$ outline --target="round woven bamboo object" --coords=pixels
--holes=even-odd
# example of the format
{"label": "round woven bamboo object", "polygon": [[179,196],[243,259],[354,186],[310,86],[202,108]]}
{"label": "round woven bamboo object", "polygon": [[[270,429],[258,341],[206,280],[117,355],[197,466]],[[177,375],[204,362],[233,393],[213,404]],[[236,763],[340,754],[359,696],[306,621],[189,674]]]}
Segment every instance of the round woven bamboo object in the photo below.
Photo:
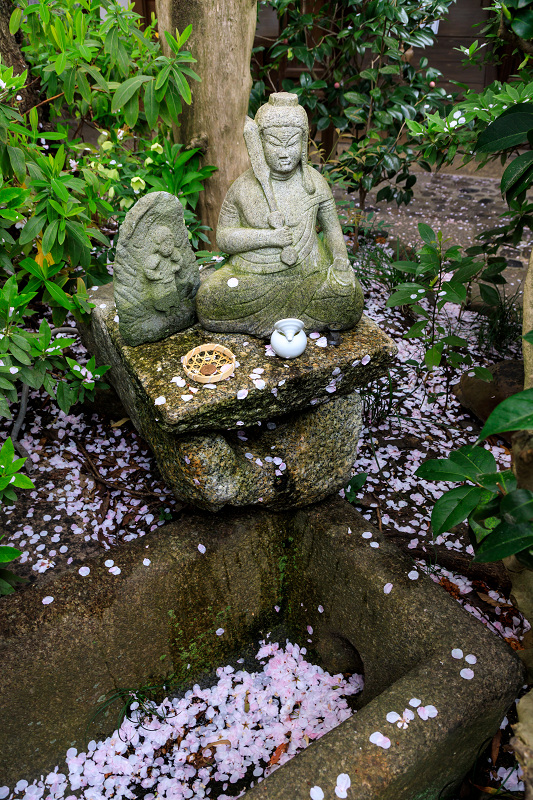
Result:
{"label": "round woven bamboo object", "polygon": [[188,378],[200,383],[212,383],[220,381],[229,377],[234,372],[236,361],[234,354],[230,350],[219,344],[208,343],[199,346],[189,351],[185,356],[183,362],[183,368]]}

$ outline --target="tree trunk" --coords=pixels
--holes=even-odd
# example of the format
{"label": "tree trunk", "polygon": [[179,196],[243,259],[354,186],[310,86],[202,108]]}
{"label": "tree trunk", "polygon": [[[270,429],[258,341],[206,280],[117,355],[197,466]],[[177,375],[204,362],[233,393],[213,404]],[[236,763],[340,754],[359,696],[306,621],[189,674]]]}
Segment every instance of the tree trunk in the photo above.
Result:
{"label": "tree trunk", "polygon": [[203,223],[212,227],[211,244],[215,243],[215,231],[222,202],[230,184],[250,166],[243,136],[244,121],[247,113],[251,85],[250,60],[256,24],[257,0],[156,0],[156,8],[163,51],[168,52],[164,31],[174,34],[176,28],[181,32],[191,23],[193,28],[187,47],[198,62],[192,66],[202,79],[200,83],[191,81],[193,100],[191,106],[184,106],[179,122],[178,140],[187,145],[202,146],[205,164],[215,165],[219,170],[205,182],[205,191],[200,194],[198,211]]}
{"label": "tree trunk", "polygon": [[14,74],[20,75],[27,67],[24,57],[21,53],[19,44],[15,36],[11,35],[9,31],[9,24],[10,18],[13,8],[12,0],[0,0],[0,54],[2,65],[14,68]]}

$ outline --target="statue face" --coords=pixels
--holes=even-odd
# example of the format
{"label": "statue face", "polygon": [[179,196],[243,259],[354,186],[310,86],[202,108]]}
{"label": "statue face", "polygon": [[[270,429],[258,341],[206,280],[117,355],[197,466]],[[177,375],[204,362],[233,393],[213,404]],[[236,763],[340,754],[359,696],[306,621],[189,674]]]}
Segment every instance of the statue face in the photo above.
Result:
{"label": "statue face", "polygon": [[294,171],[300,162],[302,151],[302,131],[296,127],[273,127],[265,129],[262,133],[262,140],[265,157],[267,163],[272,172],[285,175]]}

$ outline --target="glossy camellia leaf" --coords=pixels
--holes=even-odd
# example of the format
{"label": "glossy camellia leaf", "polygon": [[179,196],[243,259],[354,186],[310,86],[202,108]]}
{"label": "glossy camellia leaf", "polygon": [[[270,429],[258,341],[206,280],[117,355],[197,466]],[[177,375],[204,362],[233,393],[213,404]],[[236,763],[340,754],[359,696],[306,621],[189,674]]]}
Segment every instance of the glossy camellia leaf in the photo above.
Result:
{"label": "glossy camellia leaf", "polygon": [[502,521],[489,535],[484,538],[479,547],[474,558],[475,562],[487,562],[496,561],[517,553],[533,546],[533,525],[525,523],[517,524],[510,524]]}
{"label": "glossy camellia leaf", "polygon": [[526,40],[533,38],[533,10],[525,8],[527,9],[520,9],[519,15],[514,18],[511,23],[511,27],[514,33],[519,37]]}
{"label": "glossy camellia leaf", "polygon": [[519,523],[526,522],[533,519],[533,492],[525,489],[517,489],[504,497],[501,501],[501,515],[508,515],[513,519],[508,522],[514,521]]}
{"label": "glossy camellia leaf", "polygon": [[517,145],[528,142],[527,134],[533,127],[533,107],[531,110],[514,113],[501,116],[495,120],[479,135],[475,149],[479,153],[489,153],[498,152]]}
{"label": "glossy camellia leaf", "polygon": [[423,479],[447,481],[456,481],[471,480],[476,482],[479,475],[496,471],[496,462],[491,452],[483,448],[469,445],[460,448],[451,454],[448,459],[430,459],[423,463],[416,471],[415,475]]}
{"label": "glossy camellia leaf", "polygon": [[504,400],[496,407],[487,420],[479,436],[479,440],[482,440],[493,434],[504,432],[520,430],[527,430],[533,428],[533,387],[522,392],[520,392]]}
{"label": "glossy camellia leaf", "polygon": [[522,179],[533,165],[533,151],[529,151],[514,158],[506,169],[502,177],[500,187],[502,195],[514,194],[515,192],[517,183]]}
{"label": "glossy camellia leaf", "polygon": [[434,534],[438,535],[450,530],[456,525],[464,521],[476,507],[480,501],[484,493],[482,488],[469,485],[464,485],[448,491],[437,500],[432,511],[431,521]]}

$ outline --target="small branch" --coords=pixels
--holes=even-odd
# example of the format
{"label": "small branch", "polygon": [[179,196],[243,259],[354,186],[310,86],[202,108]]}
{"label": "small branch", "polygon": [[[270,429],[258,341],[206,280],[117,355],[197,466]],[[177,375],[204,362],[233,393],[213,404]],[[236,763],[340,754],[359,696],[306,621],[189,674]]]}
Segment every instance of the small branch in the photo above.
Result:
{"label": "small branch", "polygon": [[78,440],[73,437],[73,439],[77,447],[82,454],[91,474],[95,480],[110,489],[111,489],[123,492],[135,497],[144,498],[148,496],[156,497],[161,501],[161,496],[157,493],[146,490],[142,492],[130,489],[127,487],[107,480],[101,475],[88,453]]}
{"label": "small branch", "polygon": [[25,115],[29,114],[31,110],[36,109],[62,96],[66,93],[62,92],[50,98],[48,98],[34,106],[32,108],[25,112],[24,116]]}
{"label": "small branch", "polygon": [[75,335],[78,335],[79,332],[77,327],[65,326],[51,329],[51,335],[54,336],[60,333],[67,333]]}
{"label": "small branch", "polygon": [[11,438],[14,446],[20,456],[27,459],[25,466],[26,472],[31,473],[35,470],[34,469],[29,453],[25,447],[19,442],[17,440],[25,418],[27,411],[29,391],[29,385],[25,383],[22,386],[19,411],[11,432]]}
{"label": "small branch", "polygon": [[521,50],[526,54],[533,55],[533,43],[525,40],[519,37],[512,31],[506,27],[504,19],[503,12],[501,12],[499,29],[498,32],[498,36],[507,42]]}
{"label": "small branch", "polygon": [[[475,563],[470,556],[447,548],[441,545],[435,545],[430,542],[421,541],[416,548],[409,548],[408,543],[416,534],[406,535],[393,533],[387,530],[384,537],[392,540],[406,555],[426,561],[435,561],[437,565],[461,575],[470,580],[483,580],[487,585],[505,592],[510,591],[511,585],[508,574],[501,563]],[[426,550],[422,549],[422,545],[426,545]]]}

